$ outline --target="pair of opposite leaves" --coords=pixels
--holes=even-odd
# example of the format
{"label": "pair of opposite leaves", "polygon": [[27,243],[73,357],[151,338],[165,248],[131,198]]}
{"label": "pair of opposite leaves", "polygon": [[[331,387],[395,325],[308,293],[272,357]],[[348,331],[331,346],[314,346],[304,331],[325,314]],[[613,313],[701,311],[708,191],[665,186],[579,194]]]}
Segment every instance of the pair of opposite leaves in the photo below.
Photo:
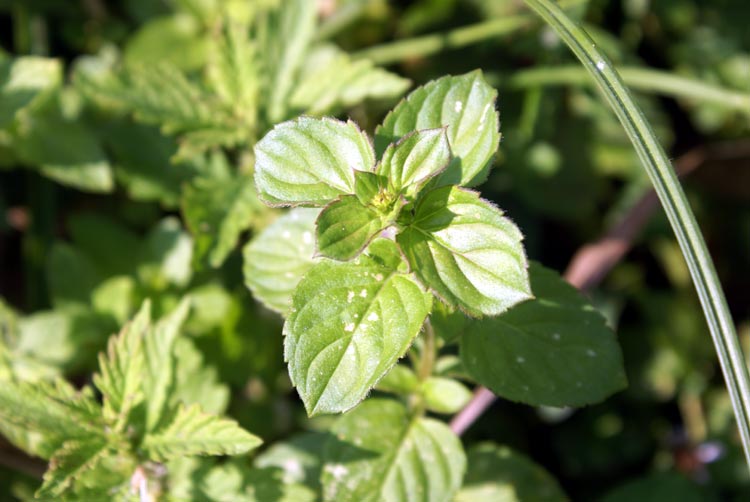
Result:
{"label": "pair of opposite leaves", "polygon": [[[415,90],[392,111],[377,129],[374,148],[368,137],[351,122],[305,117],[278,125],[256,145],[255,181],[261,200],[270,205],[324,207],[315,224],[318,254],[333,259],[318,261],[299,284],[293,296],[291,312],[285,324],[285,353],[292,379],[310,413],[343,411],[356,405],[406,351],[432,309],[432,296],[425,288],[450,305],[474,316],[497,315],[531,296],[521,232],[497,208],[467,188],[485,180],[499,141],[499,121],[495,106],[496,93],[476,71],[462,76],[441,78]],[[395,240],[375,238],[388,228],[395,228]]]}

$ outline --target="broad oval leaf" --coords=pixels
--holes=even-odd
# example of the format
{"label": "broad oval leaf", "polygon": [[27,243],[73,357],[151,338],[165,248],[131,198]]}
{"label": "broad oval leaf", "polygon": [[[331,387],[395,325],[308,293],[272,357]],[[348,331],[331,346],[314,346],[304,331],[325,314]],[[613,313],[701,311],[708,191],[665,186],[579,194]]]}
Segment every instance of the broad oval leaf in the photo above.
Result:
{"label": "broad oval leaf", "polygon": [[322,206],[341,195],[354,193],[354,170],[370,171],[375,165],[374,153],[369,138],[352,121],[344,122],[336,120],[302,117],[278,125],[256,144],[255,180],[260,199],[268,205],[278,206],[301,205]]}
{"label": "broad oval leaf", "polygon": [[324,465],[322,479],[324,501],[393,502],[409,501],[450,502],[460,486],[466,467],[466,459],[460,440],[444,423],[424,417],[410,417],[406,408],[399,402],[383,399],[370,399],[355,410],[343,416],[332,429],[332,434],[324,449]]}
{"label": "broad oval leaf", "polygon": [[373,208],[363,205],[355,195],[346,195],[326,206],[320,214],[316,222],[316,240],[319,255],[336,260],[348,261],[356,257],[383,228],[383,223],[380,216]]}
{"label": "broad oval leaf", "polygon": [[501,446],[490,443],[482,443],[473,447],[467,452],[468,460],[468,471],[463,485],[454,502],[521,502],[525,501],[554,502],[564,502],[569,500],[553,477],[541,467],[523,455],[505,446]]}
{"label": "broad oval leaf", "polygon": [[450,305],[457,306],[472,316],[497,315],[518,303],[532,297],[528,281],[527,264],[520,231],[500,210],[471,191],[454,187],[443,187],[427,193],[417,204],[413,221],[397,237],[397,241],[405,254],[412,269],[422,282]]}
{"label": "broad oval leaf", "polygon": [[470,390],[462,383],[452,378],[439,377],[433,376],[424,381],[421,391],[425,401],[426,407],[430,410],[439,413],[449,414],[458,412],[461,409],[470,401],[472,394]]}
{"label": "broad oval leaf", "polygon": [[604,318],[571,286],[554,272],[534,263],[531,268],[531,283],[536,299],[520,305],[500,316],[476,321],[461,338],[461,356],[467,370],[476,380],[504,398],[533,405],[564,406],[580,406],[598,402],[627,385],[621,352],[614,333],[606,326]]}
{"label": "broad oval leaf", "polygon": [[385,151],[387,145],[416,130],[438,128],[447,126],[447,135],[454,157],[452,162],[440,177],[440,185],[457,184],[465,186],[474,186],[484,181],[489,173],[493,155],[497,149],[499,141],[499,118],[495,108],[497,93],[484,79],[479,70],[464,75],[443,77],[413,91],[390,112],[376,131],[376,149],[379,154]]}
{"label": "broad oval leaf", "polygon": [[443,171],[451,160],[451,153],[445,128],[438,128],[413,132],[387,147],[377,168],[376,173],[386,178],[392,190],[397,193],[408,187],[413,187],[407,195],[414,195],[421,183]]}
{"label": "broad oval leaf", "polygon": [[[310,415],[347,411],[361,401],[368,392],[403,355],[419,332],[431,306],[432,297],[409,276],[397,271],[396,267],[382,264],[363,254],[355,262],[341,263],[326,261],[316,264],[301,281],[294,294],[292,311],[284,326],[285,342],[285,359],[288,363],[290,376]],[[390,241],[380,239],[372,245],[396,247]]]}
{"label": "broad oval leaf", "polygon": [[243,271],[245,283],[255,297],[267,307],[285,316],[291,306],[292,293],[303,276],[314,265],[315,241],[315,222],[320,212],[318,209],[296,208],[281,216],[247,244],[243,251]]}

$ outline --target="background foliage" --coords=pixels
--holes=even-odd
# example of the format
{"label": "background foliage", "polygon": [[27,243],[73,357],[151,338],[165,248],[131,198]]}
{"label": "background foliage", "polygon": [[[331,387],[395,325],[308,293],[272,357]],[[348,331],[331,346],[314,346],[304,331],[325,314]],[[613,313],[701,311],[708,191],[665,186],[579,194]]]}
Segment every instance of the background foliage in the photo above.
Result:
{"label": "background foliage", "polygon": [[[6,428],[0,451],[0,491],[26,501],[39,486],[44,466],[25,456],[11,443],[44,460],[57,455],[64,470],[80,453],[102,459],[107,472],[123,472],[128,480],[141,454],[168,464],[170,492],[177,498],[225,500],[238,493],[261,500],[314,500],[320,487],[322,444],[327,458],[350,458],[357,453],[328,441],[329,431],[387,448],[388,442],[359,431],[370,407],[384,424],[398,424],[404,411],[379,393],[334,425],[332,417],[308,418],[290,383],[282,356],[281,318],[252,299],[242,275],[263,279],[264,270],[310,266],[283,258],[288,249],[271,249],[248,239],[286,219],[310,222],[315,210],[299,209],[283,215],[260,204],[253,187],[254,145],[274,124],[301,114],[349,116],[370,134],[409,88],[448,74],[461,75],[479,67],[497,91],[503,141],[481,195],[502,207],[523,232],[528,256],[562,272],[578,248],[598,238],[633,207],[649,185],[621,128],[558,39],[519,3],[509,0],[465,0],[289,2],[297,16],[275,16],[277,0],[246,2],[227,0],[32,2],[0,1],[0,161],[0,375],[50,407],[92,382],[104,396],[100,432],[64,429],[54,442]],[[692,500],[742,500],[750,485],[712,347],[685,267],[664,216],[656,211],[637,237],[633,250],[590,295],[619,336],[629,387],[602,403],[576,410],[528,406],[501,399],[462,437],[471,467],[458,498],[514,496],[520,498],[635,500],[663,493]],[[684,182],[712,252],[745,347],[750,345],[750,175],[746,167],[750,156],[750,8],[744,0],[593,1],[564,2],[623,72],[679,169],[694,170]],[[182,326],[172,348],[152,352],[171,359],[170,399],[127,404],[115,399],[122,382],[103,376],[107,363],[95,357],[125,322],[148,309],[152,320],[165,318]],[[197,408],[180,408],[178,402],[196,403],[223,426],[235,422],[266,442],[258,454],[229,461],[185,458],[190,451],[158,443],[179,425],[178,415],[195,416]],[[129,409],[147,410],[136,433],[123,433],[125,456],[107,455],[97,433],[120,426]],[[293,285],[274,282],[255,296],[282,313]],[[453,404],[434,399],[438,417],[457,411],[467,400],[465,381],[456,389],[442,389],[434,395],[456,397]],[[435,366],[447,376],[466,376],[453,353],[444,353]],[[91,413],[101,405],[87,390],[73,401],[79,413]],[[435,328],[439,337],[462,329],[447,311]],[[409,434],[446,433],[432,417]],[[321,479],[331,488],[342,473],[329,462]],[[409,375],[382,382],[383,391],[409,385]],[[474,23],[486,30],[483,36],[451,31]],[[258,446],[251,435],[233,430],[235,443]],[[425,36],[423,45],[378,45]],[[14,395],[3,390],[0,406],[12,410]],[[204,453],[240,453],[204,444]],[[301,230],[294,242],[312,251]],[[461,343],[482,344],[481,332]],[[429,38],[432,33],[454,33],[453,38]],[[74,384],[61,388],[59,375]]]}

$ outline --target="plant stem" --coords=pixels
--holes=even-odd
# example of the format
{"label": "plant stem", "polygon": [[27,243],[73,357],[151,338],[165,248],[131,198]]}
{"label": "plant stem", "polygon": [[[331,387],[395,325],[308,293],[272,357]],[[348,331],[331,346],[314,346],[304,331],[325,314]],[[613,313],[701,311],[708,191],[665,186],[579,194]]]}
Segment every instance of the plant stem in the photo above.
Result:
{"label": "plant stem", "polygon": [[428,56],[449,49],[460,48],[484,40],[509,34],[518,30],[529,26],[534,20],[528,16],[513,16],[474,24],[442,33],[428,35],[401,40],[371,47],[351,54],[353,58],[368,59],[379,65],[392,64],[407,59]]}
{"label": "plant stem", "polygon": [[549,0],[525,0],[556,32],[580,60],[596,82],[617,115],[631,140],[652,182],[674,231],[685,258],[702,305],[724,375],[738,425],[747,461],[750,467],[750,378],[726,301],[704,241],[684,193],[665,153],[639,108],[610,62],[597,48],[585,31],[578,26],[557,6]]}
{"label": "plant stem", "polygon": [[[393,64],[407,59],[423,57],[437,53],[447,49],[456,49],[486,40],[510,34],[533,25],[535,21],[535,16],[528,14],[521,14],[477,23],[444,32],[395,41],[367,48],[351,54],[352,58],[366,58],[380,65]],[[587,2],[587,0],[562,0],[560,4],[565,9],[577,7]]]}
{"label": "plant stem", "polygon": [[429,318],[427,318],[424,324],[423,344],[419,362],[419,366],[417,374],[420,381],[424,381],[432,375],[434,365],[436,358],[436,337]]}
{"label": "plant stem", "polygon": [[[661,94],[673,97],[709,102],[728,108],[738,110],[750,116],[750,94],[713,85],[692,79],[657,70],[633,67],[620,67],[618,71],[624,82],[633,88],[645,92]],[[585,69],[578,66],[560,66],[529,69],[517,72],[507,78],[504,83],[512,88],[521,88],[556,85],[590,85],[594,84]]]}
{"label": "plant stem", "polygon": [[332,38],[351,24],[363,15],[369,4],[369,0],[358,0],[360,1],[346,3],[340,7],[329,17],[322,21],[315,35],[316,40],[320,41]]}

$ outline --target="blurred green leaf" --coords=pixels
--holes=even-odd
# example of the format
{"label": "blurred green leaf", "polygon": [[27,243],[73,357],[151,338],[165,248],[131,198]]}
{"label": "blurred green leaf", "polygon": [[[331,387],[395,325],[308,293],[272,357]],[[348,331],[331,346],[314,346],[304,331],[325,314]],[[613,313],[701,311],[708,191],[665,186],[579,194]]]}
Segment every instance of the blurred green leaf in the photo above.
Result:
{"label": "blurred green leaf", "polygon": [[0,59],[0,129],[4,128],[13,122],[18,112],[28,106],[38,96],[42,93],[60,85],[62,81],[62,66],[60,60],[38,57],[29,56],[13,59]]}
{"label": "blurred green leaf", "polygon": [[463,486],[457,495],[456,502],[470,502],[480,500],[484,502],[521,502],[529,500],[552,502],[561,502],[569,500],[551,475],[523,455],[505,446],[500,446],[490,443],[481,443],[468,450],[468,467]]}
{"label": "blurred green leaf", "polygon": [[481,383],[497,394],[508,399],[535,405],[564,406],[580,406],[600,401],[627,385],[621,352],[614,333],[607,327],[604,318],[571,286],[553,271],[533,262],[530,270],[532,291],[536,297],[499,316],[476,321],[461,339],[461,357],[468,372]]}

